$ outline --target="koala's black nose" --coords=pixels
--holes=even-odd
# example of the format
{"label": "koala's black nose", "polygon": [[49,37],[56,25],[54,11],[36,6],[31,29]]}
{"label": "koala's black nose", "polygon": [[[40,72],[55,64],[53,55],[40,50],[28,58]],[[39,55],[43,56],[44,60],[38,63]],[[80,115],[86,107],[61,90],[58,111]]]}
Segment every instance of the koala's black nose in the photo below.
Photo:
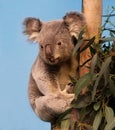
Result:
{"label": "koala's black nose", "polygon": [[48,55],[52,54],[52,49],[50,44],[48,44],[45,46],[45,51],[47,56]]}
{"label": "koala's black nose", "polygon": [[47,57],[52,57],[53,53],[53,48],[51,44],[47,44],[45,47],[45,53]]}

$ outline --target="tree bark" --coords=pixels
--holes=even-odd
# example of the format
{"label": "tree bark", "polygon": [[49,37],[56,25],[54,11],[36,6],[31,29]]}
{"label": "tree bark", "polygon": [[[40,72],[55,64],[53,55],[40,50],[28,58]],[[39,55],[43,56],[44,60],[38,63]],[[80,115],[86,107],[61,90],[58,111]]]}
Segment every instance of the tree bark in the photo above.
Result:
{"label": "tree bark", "polygon": [[[98,43],[100,37],[101,31],[102,14],[102,0],[82,0],[82,11],[86,20],[87,27],[86,30],[86,39],[89,39],[93,37],[94,35],[96,39],[95,40],[96,43]],[[89,59],[91,59],[91,56],[89,48],[87,49],[80,54],[80,65],[82,66],[82,64],[86,62]],[[86,66],[90,66],[90,62],[88,62],[82,67],[80,69],[80,77],[87,73],[88,71],[89,73],[89,68]],[[81,48],[87,44],[87,42],[84,42],[81,47]],[[82,94],[84,94],[86,89],[85,87],[82,91]]]}
{"label": "tree bark", "polygon": [[82,11],[86,19],[87,27],[87,32],[88,30],[87,34],[87,37],[90,38],[94,36],[96,36],[96,40],[97,44],[100,37],[100,33],[101,29],[100,31],[102,20],[102,0],[82,0]]}

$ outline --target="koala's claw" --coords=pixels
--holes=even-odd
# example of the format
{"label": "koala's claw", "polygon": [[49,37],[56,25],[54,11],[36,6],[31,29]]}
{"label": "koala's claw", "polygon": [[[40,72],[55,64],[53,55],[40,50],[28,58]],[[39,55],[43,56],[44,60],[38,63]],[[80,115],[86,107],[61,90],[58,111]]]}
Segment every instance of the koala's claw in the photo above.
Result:
{"label": "koala's claw", "polygon": [[66,85],[66,86],[64,90],[62,91],[65,93],[69,93],[67,94],[72,93],[73,93],[72,90],[73,92],[74,84],[70,82]]}
{"label": "koala's claw", "polygon": [[72,82],[69,82],[67,85],[71,87],[73,87],[74,86]]}

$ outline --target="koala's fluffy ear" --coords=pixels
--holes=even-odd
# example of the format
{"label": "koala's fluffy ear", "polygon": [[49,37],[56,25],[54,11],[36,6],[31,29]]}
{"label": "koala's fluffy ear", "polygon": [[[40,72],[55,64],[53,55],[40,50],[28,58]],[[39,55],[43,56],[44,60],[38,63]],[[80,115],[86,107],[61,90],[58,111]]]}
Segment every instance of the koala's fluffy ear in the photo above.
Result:
{"label": "koala's fluffy ear", "polygon": [[38,19],[29,17],[25,19],[23,24],[24,24],[25,27],[24,32],[26,34],[29,36],[29,40],[36,40],[36,36],[37,37],[39,32],[40,32],[42,26],[42,22]]}
{"label": "koala's fluffy ear", "polygon": [[71,35],[77,37],[81,30],[85,28],[86,24],[85,19],[83,15],[83,14],[76,12],[71,12],[69,13],[68,13],[63,17],[64,23],[68,28],[70,32]]}

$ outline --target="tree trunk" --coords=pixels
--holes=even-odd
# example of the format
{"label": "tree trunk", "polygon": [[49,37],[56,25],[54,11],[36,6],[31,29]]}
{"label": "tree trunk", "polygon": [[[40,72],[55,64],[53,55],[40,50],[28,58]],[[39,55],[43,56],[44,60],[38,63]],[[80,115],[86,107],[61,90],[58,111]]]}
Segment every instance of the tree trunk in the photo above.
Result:
{"label": "tree trunk", "polygon": [[82,0],[82,11],[86,19],[87,27],[87,32],[88,30],[87,35],[88,38],[93,38],[91,37],[96,36],[96,40],[97,44],[100,37],[100,33],[101,29],[100,31],[102,20],[102,0]]}
{"label": "tree trunk", "polygon": [[[85,17],[87,25],[86,34],[85,32],[86,36],[86,39],[89,39],[93,37],[94,36],[96,37],[95,42],[98,43],[100,36],[101,30],[102,14],[102,0],[82,0],[82,11]],[[80,65],[82,66],[82,64],[86,62],[89,59],[91,59],[91,56],[89,48],[87,49],[80,54]],[[90,66],[90,62],[88,62],[82,67],[80,69],[80,77],[87,73],[88,71],[89,73],[89,70],[87,66]],[[84,94],[86,89],[85,87],[82,91],[82,94]],[[87,42],[84,42],[82,46],[81,47],[81,48],[87,44]]]}

